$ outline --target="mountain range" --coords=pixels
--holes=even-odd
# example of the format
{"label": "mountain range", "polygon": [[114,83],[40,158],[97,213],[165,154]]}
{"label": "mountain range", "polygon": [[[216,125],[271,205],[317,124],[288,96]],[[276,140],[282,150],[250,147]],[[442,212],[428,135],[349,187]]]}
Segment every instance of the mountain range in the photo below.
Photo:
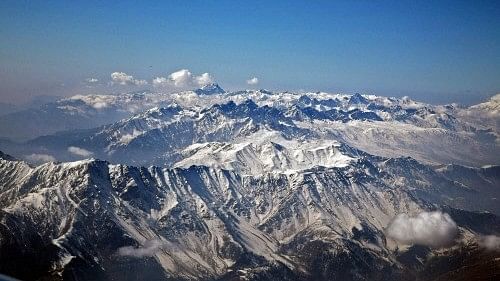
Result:
{"label": "mountain range", "polygon": [[0,272],[24,280],[472,280],[494,280],[500,277],[500,143],[499,138],[500,94],[481,104],[468,107],[457,105],[431,105],[410,99],[354,94],[272,92],[264,90],[225,92],[219,85],[211,84],[197,90],[168,94],[154,92],[77,96],[49,103],[37,109],[28,109],[0,116],[0,194]]}

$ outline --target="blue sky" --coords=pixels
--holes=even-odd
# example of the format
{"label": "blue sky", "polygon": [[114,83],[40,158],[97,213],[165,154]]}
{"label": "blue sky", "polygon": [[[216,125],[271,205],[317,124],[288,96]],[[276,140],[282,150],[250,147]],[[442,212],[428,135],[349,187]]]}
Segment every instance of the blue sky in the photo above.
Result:
{"label": "blue sky", "polygon": [[[107,83],[112,72],[121,71],[150,83],[154,77],[166,77],[171,73],[180,69],[189,69],[195,76],[207,72],[224,87],[229,89],[264,88],[275,90],[314,90],[369,93],[394,96],[410,95],[416,99],[432,102],[475,102],[500,91],[500,1],[250,1],[17,1],[5,0],[0,2],[0,87],[1,101],[16,102],[41,94],[66,95],[91,91],[113,91],[112,86],[90,88],[83,82],[88,78],[95,78],[102,83]],[[260,82],[256,85],[247,85],[246,80],[256,76]]]}

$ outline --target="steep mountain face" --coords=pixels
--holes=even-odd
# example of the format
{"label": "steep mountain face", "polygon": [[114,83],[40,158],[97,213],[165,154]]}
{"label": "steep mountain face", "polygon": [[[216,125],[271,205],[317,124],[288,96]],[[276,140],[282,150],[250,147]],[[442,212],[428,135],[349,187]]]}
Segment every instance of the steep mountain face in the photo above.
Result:
{"label": "steep mountain face", "polygon": [[[455,167],[432,168],[407,158],[389,159],[371,156],[347,147],[340,147],[335,150],[349,158],[346,164],[329,167],[318,166],[286,172],[260,171],[254,175],[242,175],[238,172],[205,166],[172,169],[146,168],[110,164],[100,160],[88,160],[61,164],[49,163],[34,167],[5,156],[0,162],[0,206],[2,210],[0,217],[0,271],[24,279],[50,278],[61,279],[114,279],[135,280],[142,279],[185,280],[221,278],[276,279],[287,276],[292,280],[330,280],[332,276],[352,280],[374,280],[400,279],[405,269],[383,230],[396,214],[421,212],[446,204],[482,211],[484,206],[462,198],[480,197],[477,202],[484,201],[492,196],[485,189],[498,193],[499,174],[496,167],[479,170],[461,167],[474,176],[475,185],[454,173]],[[472,222],[465,220],[469,213],[462,211],[456,217],[465,221],[460,225],[463,238],[478,231],[476,225],[492,218],[479,216]],[[15,265],[31,264],[35,270],[27,272]],[[491,205],[490,211],[500,214],[498,207]],[[485,230],[497,234],[498,228]]]}
{"label": "steep mountain face", "polygon": [[[235,144],[218,142],[194,144],[190,146],[183,151],[183,159],[175,164],[175,166],[188,168],[193,165],[202,165],[229,170],[232,170],[244,175],[256,175],[273,171],[287,173],[292,173],[298,170],[303,170],[312,168],[316,166],[333,167],[345,167],[354,159],[341,153],[338,149],[338,144],[327,143],[322,146],[321,143],[316,142],[306,143],[296,143],[292,141],[285,141],[283,145],[267,140],[261,139],[261,142]],[[267,134],[271,140],[273,134]]]}
{"label": "steep mountain face", "polygon": [[[97,115],[123,111],[127,116],[119,121],[107,116],[108,125],[44,136],[22,143],[0,142],[0,146],[16,158],[0,152],[0,272],[25,280],[432,280],[456,275],[470,264],[494,279],[500,253],[484,251],[483,235],[500,235],[500,168],[498,132],[493,122],[466,117],[466,112],[487,112],[491,104],[465,108],[454,105],[434,106],[413,101],[408,98],[397,99],[356,94],[352,95],[273,93],[263,90],[226,93],[216,84],[199,90],[167,95],[148,93],[73,98],[50,105],[61,107],[62,116],[71,110],[79,118],[94,109]],[[430,214],[438,209],[459,233],[442,248],[405,244],[388,233],[388,227],[400,215]],[[43,156],[61,161],[36,165],[15,158],[39,159]],[[477,261],[490,265],[485,270]],[[474,253],[461,259],[468,252]]]}

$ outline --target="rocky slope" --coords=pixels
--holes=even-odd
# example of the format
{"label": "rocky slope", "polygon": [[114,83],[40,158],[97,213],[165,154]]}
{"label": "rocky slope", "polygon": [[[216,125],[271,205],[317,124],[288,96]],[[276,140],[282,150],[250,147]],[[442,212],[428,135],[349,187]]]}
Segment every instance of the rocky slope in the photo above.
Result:
{"label": "rocky slope", "polygon": [[[233,171],[202,166],[168,169],[155,167],[145,168],[111,164],[97,159],[66,163],[49,163],[34,167],[5,156],[0,161],[1,186],[0,201],[0,271],[27,280],[43,278],[74,280],[137,280],[141,279],[180,280],[239,278],[281,280],[287,276],[292,280],[308,279],[329,280],[333,277],[356,280],[374,280],[400,279],[408,266],[397,260],[401,253],[394,251],[394,242],[387,238],[384,229],[397,214],[406,213],[414,214],[449,204],[473,210],[484,210],[482,203],[491,195],[482,189],[490,189],[498,195],[499,167],[468,171],[477,177],[475,184],[459,179],[449,167],[434,170],[409,158],[387,159],[373,156],[346,147],[339,149],[352,159],[347,166],[316,167],[284,173],[274,171],[244,176]],[[475,234],[498,234],[499,227],[481,228],[476,225],[489,221],[500,222],[494,214],[457,211],[453,218],[459,223],[461,233],[459,245]],[[34,269],[28,272],[21,269],[20,263]],[[498,207],[490,205],[488,209],[498,214]],[[430,249],[424,260],[435,255]],[[472,222],[465,219],[469,216],[476,216]],[[478,200],[462,201],[464,197]]]}

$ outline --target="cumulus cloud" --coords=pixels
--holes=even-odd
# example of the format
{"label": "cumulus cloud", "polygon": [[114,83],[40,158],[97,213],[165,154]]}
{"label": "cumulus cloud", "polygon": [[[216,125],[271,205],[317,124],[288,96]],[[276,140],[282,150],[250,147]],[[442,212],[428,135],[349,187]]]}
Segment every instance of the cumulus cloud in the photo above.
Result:
{"label": "cumulus cloud", "polygon": [[192,73],[188,70],[187,69],[184,69],[177,71],[170,74],[168,78],[169,78],[169,80],[173,82],[175,86],[179,87],[188,86],[189,84],[193,82],[193,77]]}
{"label": "cumulus cloud", "polygon": [[441,247],[451,245],[458,232],[457,225],[448,214],[437,211],[434,212],[423,212],[414,217],[411,217],[406,214],[401,214],[395,217],[386,230],[387,236],[403,244],[415,244],[433,247]]}
{"label": "cumulus cloud", "polygon": [[162,86],[168,85],[169,81],[167,78],[163,77],[158,77],[154,78],[152,82],[153,86],[157,87]]}
{"label": "cumulus cloud", "polygon": [[129,85],[142,86],[148,84],[147,80],[142,80],[136,79],[131,75],[129,75],[123,72],[114,72],[111,74],[112,84],[123,85]]}
{"label": "cumulus cloud", "polygon": [[194,75],[187,69],[182,69],[168,75],[168,77],[157,77],[153,79],[153,86],[158,87],[167,87],[167,86],[179,88],[194,87],[201,87],[215,82],[213,76],[208,73],[204,73],[198,76]]}
{"label": "cumulus cloud", "polygon": [[194,78],[197,85],[202,86],[207,85],[215,82],[212,76],[208,73],[204,73],[199,76],[195,76]]}
{"label": "cumulus cloud", "polygon": [[480,247],[481,247],[489,251],[500,251],[500,238],[499,236],[491,235],[486,235],[488,236],[483,236],[479,237],[479,241],[478,242]]}
{"label": "cumulus cloud", "polygon": [[259,79],[256,77],[254,77],[246,81],[248,85],[255,85],[259,83]]}
{"label": "cumulus cloud", "polygon": [[84,80],[88,83],[97,83],[99,80],[95,78],[88,78]]}
{"label": "cumulus cloud", "polygon": [[151,257],[153,256],[162,249],[165,245],[164,243],[163,243],[159,240],[147,240],[142,247],[125,246],[118,249],[118,254],[121,256],[126,256],[139,258],[146,257]]}
{"label": "cumulus cloud", "polygon": [[75,155],[84,157],[88,157],[92,155],[93,154],[92,152],[85,149],[73,146],[69,146],[71,147],[68,147],[68,152],[69,152]]}
{"label": "cumulus cloud", "polygon": [[33,163],[38,164],[49,162],[53,162],[56,161],[55,157],[51,156],[53,155],[43,154],[35,154],[37,153],[25,156],[25,159]]}

